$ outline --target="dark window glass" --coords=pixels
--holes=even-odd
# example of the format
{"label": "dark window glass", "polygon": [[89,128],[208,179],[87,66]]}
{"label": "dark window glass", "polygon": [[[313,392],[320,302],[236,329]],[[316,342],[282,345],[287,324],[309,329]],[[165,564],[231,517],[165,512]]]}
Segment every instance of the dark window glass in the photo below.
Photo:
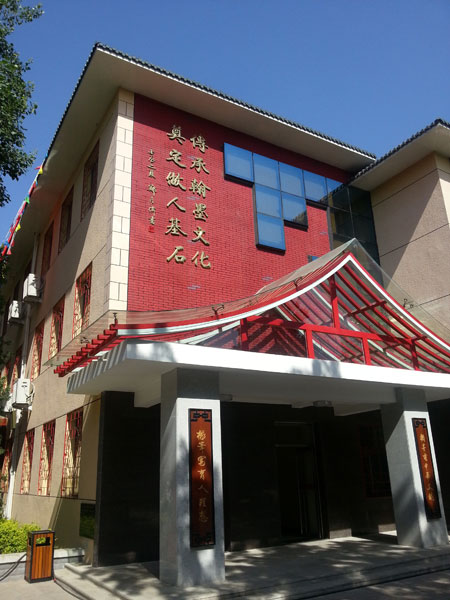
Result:
{"label": "dark window glass", "polygon": [[302,225],[307,226],[307,214],[306,203],[305,199],[295,196],[289,194],[283,193],[282,196],[283,216],[284,220],[290,221]]}
{"label": "dark window glass", "polygon": [[351,214],[348,212],[330,208],[330,223],[332,232],[335,233],[346,236],[350,239],[354,237],[353,222],[352,224]]}
{"label": "dark window glass", "polygon": [[83,191],[81,211],[81,220],[94,203],[96,198],[97,190],[98,167],[99,143],[97,142],[84,167],[83,186]]}
{"label": "dark window glass", "polygon": [[282,250],[285,250],[284,225],[282,220],[274,217],[262,214],[257,214],[257,242],[258,244]]}
{"label": "dark window glass", "polygon": [[246,150],[224,143],[225,174],[231,176],[253,182],[254,181],[253,172],[253,168],[252,153]]}
{"label": "dark window glass", "polygon": [[381,426],[369,425],[367,426],[360,426],[360,441],[366,497],[385,497],[391,495],[388,468],[384,440]]}
{"label": "dark window glass", "polygon": [[329,194],[328,198],[328,202],[329,206],[349,211],[350,207],[348,189],[345,185],[339,189],[336,189],[333,193]]}
{"label": "dark window glass", "polygon": [[59,236],[58,252],[61,252],[70,237],[71,225],[71,221],[73,198],[73,188],[72,188],[63,203],[61,209],[60,231]]}
{"label": "dark window glass", "polygon": [[50,266],[52,245],[53,233],[53,221],[46,233],[44,238],[41,271],[41,276],[44,276],[47,272]]}
{"label": "dark window glass", "polygon": [[282,219],[282,214],[280,192],[260,185],[255,185],[255,200],[257,213],[261,213],[277,217]]}
{"label": "dark window glass", "polygon": [[279,163],[281,190],[290,194],[304,197],[303,173],[301,169],[285,164]]}
{"label": "dark window glass", "polygon": [[327,194],[327,187],[325,177],[317,174],[306,171],[304,173],[305,195],[307,199],[315,201],[319,201],[325,198]]}
{"label": "dark window glass", "polygon": [[373,222],[372,220],[360,215],[354,214],[353,213],[352,217],[354,228],[354,235],[358,240],[362,242],[364,241],[372,243],[376,242],[375,241],[375,232]]}
{"label": "dark window glass", "polygon": [[353,187],[348,187],[351,209],[352,213],[360,214],[369,218],[372,218],[372,209],[371,204],[370,193]]}
{"label": "dark window glass", "polygon": [[255,183],[256,183],[276,189],[280,189],[279,173],[278,168],[278,162],[276,161],[260,155],[255,154],[253,155],[254,167],[254,171]]}

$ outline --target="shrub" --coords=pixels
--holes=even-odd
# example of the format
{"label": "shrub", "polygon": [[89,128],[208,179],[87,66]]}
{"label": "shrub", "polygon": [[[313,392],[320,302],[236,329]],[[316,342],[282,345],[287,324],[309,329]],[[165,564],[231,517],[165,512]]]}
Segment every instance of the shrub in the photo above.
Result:
{"label": "shrub", "polygon": [[25,552],[27,547],[28,533],[32,531],[35,531],[40,529],[37,524],[21,524],[16,521],[0,519],[0,554],[7,553]]}

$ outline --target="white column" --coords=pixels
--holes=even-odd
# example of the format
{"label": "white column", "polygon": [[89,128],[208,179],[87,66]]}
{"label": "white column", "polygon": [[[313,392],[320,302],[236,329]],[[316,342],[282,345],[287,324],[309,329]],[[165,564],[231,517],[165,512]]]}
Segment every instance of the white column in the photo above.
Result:
{"label": "white column", "polygon": [[[199,585],[223,581],[225,576],[223,508],[220,408],[218,374],[185,369],[177,369],[162,376],[161,397],[161,447],[160,470],[160,578],[162,582],[180,586]],[[215,543],[213,547],[190,549],[189,425],[189,412],[191,408],[212,410],[212,435],[215,527]]]}
{"label": "white column", "polygon": [[[448,537],[441,495],[440,486],[429,416],[424,392],[420,390],[408,389],[398,389],[396,393],[398,401],[394,404],[383,405],[381,410],[396,524],[398,544],[424,548],[440,545],[448,544]],[[426,419],[430,446],[441,512],[441,518],[427,520],[426,516],[419,463],[417,453],[412,418]]]}

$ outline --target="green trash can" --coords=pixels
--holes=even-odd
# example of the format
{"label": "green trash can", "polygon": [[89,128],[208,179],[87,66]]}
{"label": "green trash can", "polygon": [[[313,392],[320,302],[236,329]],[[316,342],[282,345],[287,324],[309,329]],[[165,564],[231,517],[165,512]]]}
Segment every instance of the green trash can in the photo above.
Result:
{"label": "green trash can", "polygon": [[38,531],[33,531],[28,533],[28,537],[25,568],[25,580],[32,583],[51,580],[54,576],[54,569],[53,565],[54,555],[54,532],[50,530],[42,530]]}

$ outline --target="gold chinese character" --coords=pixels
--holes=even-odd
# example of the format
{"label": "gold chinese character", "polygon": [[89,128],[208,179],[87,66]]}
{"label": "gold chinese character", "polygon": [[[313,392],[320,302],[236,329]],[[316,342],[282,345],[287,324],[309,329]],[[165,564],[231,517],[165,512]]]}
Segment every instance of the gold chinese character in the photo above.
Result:
{"label": "gold chinese character", "polygon": [[429,501],[432,502],[435,500],[434,494],[431,492],[430,491],[427,495]]}
{"label": "gold chinese character", "polygon": [[178,166],[182,168],[186,168],[186,165],[185,165],[181,163],[181,158],[182,154],[181,152],[174,149],[171,149],[169,153],[169,158],[166,159],[166,161],[171,161],[175,163]]}
{"label": "gold chinese character", "polygon": [[207,488],[202,484],[198,487],[198,491],[201,491],[207,494],[209,494],[209,492]]}
{"label": "gold chinese character", "polygon": [[195,229],[193,233],[197,236],[191,240],[194,242],[201,240],[200,241],[207,246],[211,245],[210,244],[207,240],[203,238],[203,236],[205,233],[205,232],[199,225],[196,230]]}
{"label": "gold chinese character", "polygon": [[148,191],[152,192],[153,196],[155,195],[156,191],[157,191],[155,186],[152,184],[151,183],[148,187]]}
{"label": "gold chinese character", "polygon": [[203,430],[199,430],[196,434],[197,439],[200,440],[205,440],[206,438],[206,432]]}
{"label": "gold chinese character", "polygon": [[199,498],[199,507],[201,508],[205,508],[207,507],[206,500],[207,502],[207,498],[206,497],[203,497]]}
{"label": "gold chinese character", "polygon": [[198,450],[203,451],[206,447],[206,443],[204,441],[200,441],[197,445],[197,449],[200,449]]}
{"label": "gold chinese character", "polygon": [[181,175],[179,173],[171,172],[169,172],[166,178],[166,180],[169,186],[178,187],[182,189],[184,191],[186,191],[186,187],[182,185],[183,178],[179,176]]}
{"label": "gold chinese character", "polygon": [[199,513],[199,521],[203,523],[207,523],[208,521],[208,517],[205,511],[204,510],[200,510]]}
{"label": "gold chinese character", "polygon": [[423,433],[419,435],[421,436],[419,437],[420,441],[425,441],[425,436]]}
{"label": "gold chinese character", "polygon": [[211,267],[211,263],[209,262],[205,262],[210,258],[202,251],[199,257],[199,252],[197,251],[191,260],[195,265],[197,268],[198,264],[198,259],[200,259],[200,266],[205,269],[210,269]]}
{"label": "gold chinese character", "polygon": [[197,461],[199,466],[205,466],[206,464],[206,456],[202,455],[201,455],[197,457]]}
{"label": "gold chinese character", "polygon": [[186,257],[178,254],[178,253],[183,251],[183,246],[176,246],[174,251],[170,256],[166,258],[166,261],[169,262],[174,258],[176,263],[184,263],[186,259]]}
{"label": "gold chinese character", "polygon": [[166,206],[167,206],[168,209],[173,203],[181,212],[185,212],[186,210],[186,209],[177,203],[178,199],[179,198],[175,197],[173,199],[168,202]]}
{"label": "gold chinese character", "polygon": [[175,236],[179,236],[180,234],[186,237],[187,237],[187,234],[183,231],[181,229],[180,223],[179,219],[173,217],[169,219],[170,223],[167,227],[165,234],[166,235],[170,234]]}
{"label": "gold chinese character", "polygon": [[424,462],[427,463],[428,461],[428,456],[425,452],[422,456]]}
{"label": "gold chinese character", "polygon": [[197,146],[201,152],[204,153],[207,148],[208,150],[208,146],[206,144],[206,140],[200,135],[196,136],[194,136],[189,140],[192,142],[194,150]]}
{"label": "gold chinese character", "polygon": [[426,471],[425,474],[425,478],[427,479],[431,479],[431,473],[430,471]]}
{"label": "gold chinese character", "polygon": [[205,173],[209,174],[209,170],[206,168],[206,164],[202,158],[194,158],[190,167],[192,170],[192,168],[196,170],[198,174],[202,169]]}
{"label": "gold chinese character", "polygon": [[179,144],[184,144],[182,143],[186,140],[185,139],[181,134],[181,127],[177,125],[173,125],[171,133],[167,133],[167,136],[172,140],[177,140]]}
{"label": "gold chinese character", "polygon": [[209,217],[208,216],[206,212],[206,205],[202,203],[196,203],[194,208],[193,213],[195,220],[201,220],[205,221]]}
{"label": "gold chinese character", "polygon": [[205,477],[206,469],[200,469],[196,472],[198,472],[200,480],[205,480]]}
{"label": "gold chinese character", "polygon": [[191,188],[190,186],[189,191],[192,191],[193,193],[203,197],[204,198],[206,198],[206,191],[211,191],[211,188],[207,186],[202,181],[196,182],[198,181],[194,178],[191,183]]}

